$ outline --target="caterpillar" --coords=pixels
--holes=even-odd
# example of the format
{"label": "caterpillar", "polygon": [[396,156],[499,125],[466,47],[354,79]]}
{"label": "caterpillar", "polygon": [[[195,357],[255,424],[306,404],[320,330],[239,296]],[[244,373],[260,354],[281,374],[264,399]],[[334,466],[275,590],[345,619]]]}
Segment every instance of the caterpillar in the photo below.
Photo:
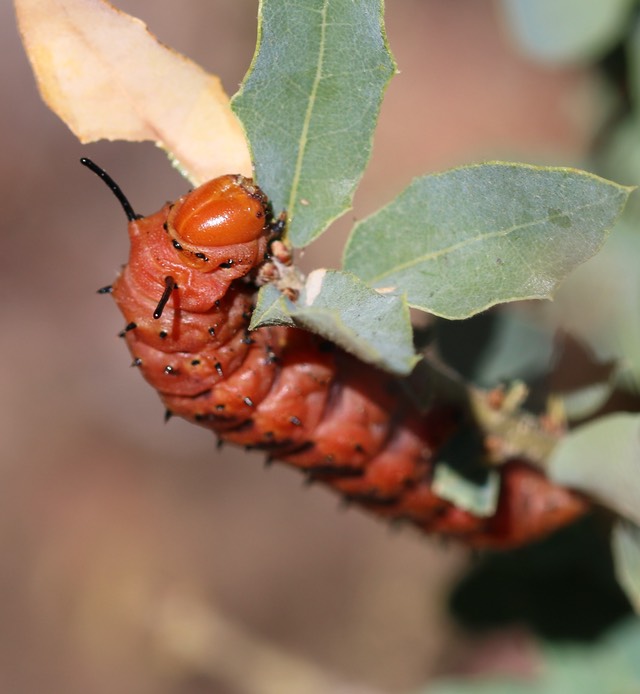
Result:
{"label": "caterpillar", "polygon": [[459,427],[459,418],[451,404],[434,402],[426,413],[419,411],[394,376],[360,361],[318,336],[292,327],[263,327],[249,333],[248,327],[254,305],[257,271],[269,260],[275,225],[266,196],[251,179],[231,174],[211,180],[147,217],[137,216],[114,180],[87,158],[81,162],[102,177],[119,200],[127,216],[130,245],[129,261],[113,284],[98,291],[112,294],[127,323],[121,334],[145,379],[159,392],[168,416],[177,415],[214,431],[220,440],[266,452],[269,460],[277,460],[302,470],[310,480],[327,484],[346,499],[387,520],[407,522],[422,531],[456,538],[473,547],[508,548],[531,542],[584,514],[589,505],[580,495],[553,484],[524,460],[511,460],[500,467],[501,487],[496,514],[481,518],[437,496],[431,488],[433,465],[438,452]]}

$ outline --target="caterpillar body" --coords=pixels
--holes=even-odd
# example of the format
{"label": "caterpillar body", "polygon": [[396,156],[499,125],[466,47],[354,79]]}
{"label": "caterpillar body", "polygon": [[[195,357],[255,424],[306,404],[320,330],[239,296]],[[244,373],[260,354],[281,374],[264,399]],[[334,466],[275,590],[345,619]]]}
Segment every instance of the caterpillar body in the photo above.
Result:
{"label": "caterpillar body", "polygon": [[501,466],[501,490],[496,514],[480,518],[438,497],[432,490],[432,469],[438,451],[455,431],[457,418],[450,405],[435,403],[426,414],[419,411],[393,376],[361,362],[316,335],[290,327],[264,327],[249,333],[248,327],[254,303],[256,270],[264,263],[272,236],[266,196],[251,180],[235,174],[214,179],[149,216],[138,218],[114,182],[91,162],[82,161],[104,178],[121,201],[129,218],[130,260],[109,290],[123,314],[127,325],[122,334],[142,375],[159,392],[168,412],[213,430],[221,440],[265,451],[270,457],[301,469],[313,480],[328,484],[347,499],[389,520],[406,521],[424,531],[458,538],[475,547],[507,548],[535,540],[584,513],[588,504],[582,497],[553,484],[525,462],[513,460]]}

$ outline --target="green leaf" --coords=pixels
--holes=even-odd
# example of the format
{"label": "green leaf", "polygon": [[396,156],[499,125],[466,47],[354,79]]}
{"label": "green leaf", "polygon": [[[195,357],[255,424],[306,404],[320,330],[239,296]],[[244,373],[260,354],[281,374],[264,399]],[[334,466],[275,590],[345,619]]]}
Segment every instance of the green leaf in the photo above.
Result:
{"label": "green leaf", "polygon": [[344,267],[375,287],[388,291],[405,292],[411,306],[451,319],[466,318],[495,304],[523,299],[550,298],[554,290],[567,274],[598,251],[632,190],[584,172],[566,168],[548,168],[509,163],[496,162],[460,168],[416,179],[395,200],[375,214],[356,225],[345,251]]}
{"label": "green leaf", "polygon": [[260,288],[258,294],[255,308],[253,312],[249,326],[249,330],[254,330],[262,326],[274,325],[297,327],[290,313],[289,305],[292,302],[287,302],[286,297],[272,284],[268,284]]}
{"label": "green leaf", "polygon": [[[483,388],[492,388],[499,384],[517,379],[531,381],[548,372],[554,353],[553,336],[518,311],[505,310],[493,315],[492,331],[487,343],[483,345],[482,351],[473,369],[473,382]],[[445,325],[467,325],[467,323],[462,324],[445,322]]]}
{"label": "green leaf", "polygon": [[[631,31],[629,33],[626,43],[626,59],[628,64],[627,69],[629,74],[628,78],[628,88],[631,101],[631,106],[632,118],[636,121],[634,130],[637,132],[637,118],[638,108],[640,104],[640,22],[636,20]],[[633,142],[634,163],[637,165],[638,156],[637,153],[638,148],[637,138]]]}
{"label": "green leaf", "polygon": [[452,466],[444,462],[438,462],[434,469],[432,489],[436,495],[452,503],[457,507],[467,511],[478,517],[488,517],[494,515],[497,507],[500,489],[500,475],[497,470],[488,470],[483,483],[475,482],[462,475]]}
{"label": "green leaf", "polygon": [[640,237],[637,219],[633,209],[640,201],[639,196],[633,196],[622,220],[617,223],[614,232],[600,253],[570,276],[553,302],[541,307],[546,318],[552,328],[568,330],[587,344],[600,361],[617,361],[615,384],[627,390],[640,390],[640,287],[640,274],[638,270],[638,259],[640,255]]}
{"label": "green leaf", "polygon": [[609,415],[577,428],[562,439],[553,451],[546,465],[548,477],[559,483],[588,493],[622,516],[640,524],[640,415],[623,413]]}
{"label": "green leaf", "polygon": [[503,11],[508,24],[523,50],[532,57],[542,61],[557,63],[597,60],[616,43],[627,29],[635,0],[537,0],[502,0]]}
{"label": "green leaf", "polygon": [[640,615],[640,525],[619,520],[613,528],[612,539],[612,550],[616,573],[618,581],[625,591],[636,612]]}
{"label": "green leaf", "polygon": [[467,425],[463,423],[439,450],[435,462],[432,485],[434,493],[458,507],[479,517],[488,517],[494,515],[497,508],[500,489],[500,475],[497,470],[490,468],[482,462],[486,452],[484,437],[474,425]]}
{"label": "green leaf", "polygon": [[609,381],[600,382],[590,384],[562,395],[556,395],[561,401],[565,417],[570,421],[575,421],[582,420],[594,415],[606,402],[614,392],[615,384],[613,378]]}
{"label": "green leaf", "polygon": [[544,645],[542,666],[535,675],[521,678],[514,676],[491,676],[455,679],[429,685],[423,694],[627,694],[633,694],[640,690],[640,620],[630,619],[621,624],[594,643],[582,644]]}
{"label": "green leaf", "polygon": [[256,53],[251,68],[231,105],[246,129],[252,151],[257,181],[269,196],[276,214],[286,208],[289,219],[289,239],[294,246],[303,247],[324,231],[331,221],[350,208],[354,191],[370,155],[372,138],[384,89],[395,72],[395,64],[387,46],[382,20],[383,0],[262,0]]}
{"label": "green leaf", "polygon": [[333,342],[362,360],[394,373],[405,375],[411,372],[418,359],[413,350],[412,331],[408,307],[404,298],[399,296],[384,296],[372,290],[356,277],[344,272],[329,270],[317,270],[310,273],[297,301],[293,303],[270,284],[261,289],[250,326],[250,330],[265,325],[295,325],[320,335]]}

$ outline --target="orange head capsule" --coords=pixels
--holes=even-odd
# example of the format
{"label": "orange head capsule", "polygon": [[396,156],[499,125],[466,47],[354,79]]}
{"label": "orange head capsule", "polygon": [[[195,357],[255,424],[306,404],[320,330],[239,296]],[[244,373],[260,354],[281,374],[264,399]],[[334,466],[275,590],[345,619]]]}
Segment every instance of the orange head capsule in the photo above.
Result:
{"label": "orange head capsule", "polygon": [[194,190],[176,203],[169,214],[167,224],[170,235],[181,244],[198,247],[217,247],[249,242],[256,239],[262,234],[266,224],[266,196],[248,179],[240,175],[225,175],[207,182]]}

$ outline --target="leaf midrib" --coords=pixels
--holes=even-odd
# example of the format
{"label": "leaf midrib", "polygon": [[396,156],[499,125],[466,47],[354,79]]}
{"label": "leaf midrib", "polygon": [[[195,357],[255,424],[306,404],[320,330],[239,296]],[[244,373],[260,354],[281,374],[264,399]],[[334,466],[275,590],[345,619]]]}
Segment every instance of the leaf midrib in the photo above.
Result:
{"label": "leaf midrib", "polygon": [[[370,283],[375,283],[384,278],[394,275],[399,272],[423,263],[435,260],[440,257],[479,242],[508,235],[517,231],[538,225],[567,215],[569,211],[562,211],[555,214],[492,232],[485,233],[465,239],[456,244],[451,245],[438,250],[415,257],[382,273],[372,276],[366,280]],[[611,196],[607,196],[595,201],[590,202],[580,206],[571,208],[570,212],[575,212],[600,205]]]}
{"label": "leaf midrib", "polygon": [[322,17],[319,48],[320,48],[317,64],[316,72],[310,93],[299,141],[300,143],[295,164],[287,210],[293,210],[297,194],[302,168],[302,164],[306,151],[306,144],[308,140],[308,134],[313,110],[317,96],[318,87],[322,77],[324,62],[326,42],[327,16],[327,12],[329,0],[323,0],[321,12]]}

